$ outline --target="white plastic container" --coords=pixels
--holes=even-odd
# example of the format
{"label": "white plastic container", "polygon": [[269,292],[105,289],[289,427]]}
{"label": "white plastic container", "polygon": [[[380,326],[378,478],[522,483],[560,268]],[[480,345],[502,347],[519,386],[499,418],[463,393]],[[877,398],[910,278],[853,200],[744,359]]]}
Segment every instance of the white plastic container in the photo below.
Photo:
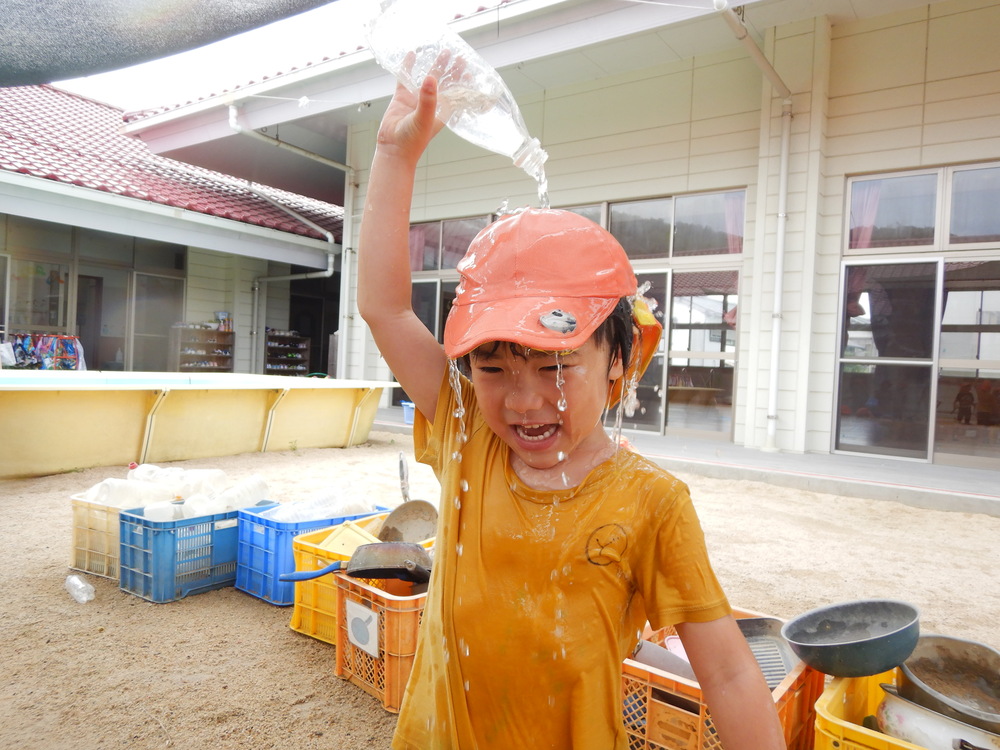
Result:
{"label": "white plastic container", "polygon": [[[540,196],[545,190],[544,163],[547,157],[538,140],[529,134],[516,101],[498,72],[456,33],[434,15],[440,8],[423,0],[381,0],[382,12],[371,21],[368,27],[368,42],[377,62],[413,92],[418,91],[423,81],[446,52],[448,62],[443,73],[438,75],[438,96],[437,116],[454,132],[474,144],[509,157],[530,176],[538,181]],[[407,59],[412,52],[412,65]]]}

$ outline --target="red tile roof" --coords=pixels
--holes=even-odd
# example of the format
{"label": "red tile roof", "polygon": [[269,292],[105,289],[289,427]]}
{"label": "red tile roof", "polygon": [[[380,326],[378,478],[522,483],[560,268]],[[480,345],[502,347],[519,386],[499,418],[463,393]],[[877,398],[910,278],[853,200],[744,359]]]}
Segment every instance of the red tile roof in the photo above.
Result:
{"label": "red tile roof", "polygon": [[[122,134],[123,110],[46,85],[0,88],[0,170],[25,174],[286,232],[323,239],[319,233],[251,192],[243,180],[153,154],[142,141]],[[334,205],[273,188],[262,188],[267,195],[330,232],[341,242],[344,209]]]}

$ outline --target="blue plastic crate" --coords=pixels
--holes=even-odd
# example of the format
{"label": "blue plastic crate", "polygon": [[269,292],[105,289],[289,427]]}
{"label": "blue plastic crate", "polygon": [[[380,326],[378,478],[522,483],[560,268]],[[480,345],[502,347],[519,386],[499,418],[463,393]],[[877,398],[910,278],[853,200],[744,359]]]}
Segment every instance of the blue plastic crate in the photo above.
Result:
{"label": "blue plastic crate", "polygon": [[293,550],[293,541],[295,536],[327,527],[336,526],[348,520],[355,520],[389,510],[379,505],[373,512],[303,522],[285,523],[277,522],[260,515],[261,509],[241,509],[238,513],[238,547],[237,551],[236,588],[277,606],[288,606],[294,603],[295,583],[278,581],[279,575],[296,571]]}
{"label": "blue plastic crate", "polygon": [[[120,512],[120,547],[119,580],[121,589],[147,600],[159,603],[170,602],[189,595],[234,585],[237,566],[238,510],[186,519],[160,522],[145,518],[143,507]],[[275,503],[267,503],[259,508],[271,507]]]}

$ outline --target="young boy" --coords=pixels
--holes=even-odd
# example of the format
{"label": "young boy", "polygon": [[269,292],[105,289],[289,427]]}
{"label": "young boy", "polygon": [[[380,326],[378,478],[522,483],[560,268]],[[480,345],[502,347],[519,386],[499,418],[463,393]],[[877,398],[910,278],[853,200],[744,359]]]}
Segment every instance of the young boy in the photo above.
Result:
{"label": "young boy", "polygon": [[[478,235],[459,267],[462,276],[442,347],[413,313],[408,258],[409,214],[417,160],[442,125],[435,119],[436,81],[428,77],[416,97],[399,86],[380,127],[360,236],[359,308],[388,364],[418,409],[414,429],[416,458],[433,466],[442,486],[435,561],[414,664],[392,746],[398,750],[455,750],[531,748],[622,750],[628,747],[620,707],[621,661],[632,652],[646,620],[655,628],[676,626],[727,750],[776,750],[785,746],[771,695],[708,562],[702,533],[684,484],[632,451],[617,449],[601,420],[629,377],[637,377],[656,344],[658,329],[636,304],[636,281],[622,247],[604,229],[567,211],[528,210],[501,218]],[[463,357],[472,377],[466,380],[448,361]]]}

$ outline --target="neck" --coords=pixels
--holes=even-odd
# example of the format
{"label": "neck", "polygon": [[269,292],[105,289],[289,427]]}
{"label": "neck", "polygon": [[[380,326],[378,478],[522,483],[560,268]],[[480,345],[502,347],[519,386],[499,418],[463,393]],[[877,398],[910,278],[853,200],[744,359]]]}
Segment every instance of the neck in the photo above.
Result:
{"label": "neck", "polygon": [[572,454],[550,468],[536,468],[527,464],[515,454],[511,453],[511,466],[518,478],[532,489],[546,491],[557,491],[575,488],[580,485],[595,468],[615,455],[615,445],[602,429],[599,439],[577,447]]}

